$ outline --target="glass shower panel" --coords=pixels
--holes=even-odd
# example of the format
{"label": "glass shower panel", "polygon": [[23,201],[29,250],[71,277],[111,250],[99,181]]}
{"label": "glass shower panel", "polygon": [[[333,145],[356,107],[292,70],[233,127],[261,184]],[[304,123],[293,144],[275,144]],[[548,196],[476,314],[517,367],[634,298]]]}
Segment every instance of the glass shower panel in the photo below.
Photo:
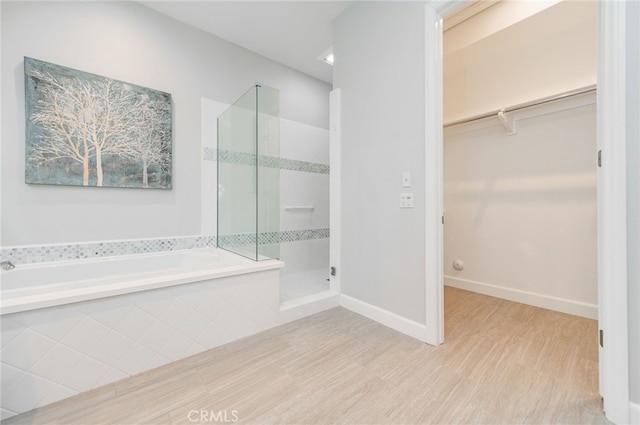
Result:
{"label": "glass shower panel", "polygon": [[254,260],[261,260],[279,257],[279,93],[276,89],[254,85],[218,118],[218,246]]}
{"label": "glass shower panel", "polygon": [[257,204],[256,191],[257,169],[255,164],[256,148],[256,87],[252,87],[218,118],[218,246],[256,260],[255,235],[257,231],[256,212]]}
{"label": "glass shower panel", "polygon": [[257,184],[258,188],[257,194],[258,212],[258,259],[267,258],[280,258],[279,250],[280,208],[280,131],[279,104],[279,91],[270,87],[262,86],[258,88],[257,117],[258,126],[257,130],[258,172]]}

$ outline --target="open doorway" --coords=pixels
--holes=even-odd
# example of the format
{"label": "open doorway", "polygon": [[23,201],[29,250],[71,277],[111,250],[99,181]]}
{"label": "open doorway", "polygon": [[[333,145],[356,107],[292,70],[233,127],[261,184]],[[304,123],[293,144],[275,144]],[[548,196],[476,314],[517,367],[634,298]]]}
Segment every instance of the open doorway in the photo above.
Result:
{"label": "open doorway", "polygon": [[594,155],[596,151],[596,2],[560,2],[533,10],[519,2],[500,2],[444,31],[444,207],[445,211],[444,274],[445,285],[597,320],[597,249],[596,191],[597,167]]}
{"label": "open doorway", "polygon": [[[521,2],[498,2],[469,18],[466,8],[445,19],[443,41],[443,108],[444,112],[443,155],[445,337],[449,341],[476,336],[508,353],[502,361],[504,368],[537,375],[537,385],[547,385],[559,395],[581,398],[584,408],[596,415],[602,410],[598,393],[597,304],[597,167],[593,154],[596,150],[596,2],[565,2],[538,4],[536,8]],[[462,13],[467,19],[453,21]]]}
{"label": "open doorway", "polygon": [[[626,229],[625,222],[626,188],[625,126],[626,120],[625,92],[625,60],[627,52],[619,47],[626,37],[625,20],[625,4],[618,2],[602,2],[597,5],[598,36],[598,112],[598,152],[602,151],[606,157],[605,165],[598,169],[598,308],[600,332],[604,331],[607,343],[599,346],[600,392],[604,398],[604,406],[608,419],[623,423],[628,420],[629,408],[628,372],[629,368],[626,277]],[[437,344],[444,340],[443,271],[442,237],[443,227],[441,221],[443,211],[442,188],[442,60],[441,56],[442,17],[461,7],[459,2],[445,0],[427,9],[427,28],[426,91],[434,96],[427,100],[426,109],[427,136],[426,167],[435,171],[433,180],[427,179],[426,195],[431,204],[425,212],[427,241],[427,254],[435,254],[427,262],[427,323],[430,342]]]}

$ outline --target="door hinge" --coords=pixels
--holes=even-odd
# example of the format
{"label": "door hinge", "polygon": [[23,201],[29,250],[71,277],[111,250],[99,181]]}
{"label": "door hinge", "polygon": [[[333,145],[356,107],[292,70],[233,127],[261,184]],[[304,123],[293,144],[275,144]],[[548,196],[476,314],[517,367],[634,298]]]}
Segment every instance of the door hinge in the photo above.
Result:
{"label": "door hinge", "polygon": [[603,341],[603,331],[601,328],[599,331],[599,343],[600,347],[604,348]]}
{"label": "door hinge", "polygon": [[445,221],[444,215],[442,215],[442,219],[441,220],[443,225],[444,225]]}
{"label": "door hinge", "polygon": [[602,167],[602,152],[603,151],[599,150],[597,156],[597,163],[598,167]]}
{"label": "door hinge", "polygon": [[337,273],[336,268],[335,266],[331,266],[330,269],[330,275],[332,276],[336,276]]}

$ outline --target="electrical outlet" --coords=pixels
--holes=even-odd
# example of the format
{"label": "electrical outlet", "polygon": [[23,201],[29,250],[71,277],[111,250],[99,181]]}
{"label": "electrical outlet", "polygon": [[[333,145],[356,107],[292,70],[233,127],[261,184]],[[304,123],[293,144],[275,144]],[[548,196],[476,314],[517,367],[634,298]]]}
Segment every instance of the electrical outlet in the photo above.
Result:
{"label": "electrical outlet", "polygon": [[400,208],[413,208],[413,193],[401,193],[400,196]]}

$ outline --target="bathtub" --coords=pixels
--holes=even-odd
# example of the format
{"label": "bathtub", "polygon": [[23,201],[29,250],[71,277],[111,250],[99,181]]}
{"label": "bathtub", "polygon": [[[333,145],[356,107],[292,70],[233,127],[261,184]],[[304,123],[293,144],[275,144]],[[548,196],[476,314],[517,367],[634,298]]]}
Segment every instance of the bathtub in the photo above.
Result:
{"label": "bathtub", "polygon": [[167,252],[43,263],[18,266],[12,270],[0,272],[0,315],[8,314],[149,290],[281,268],[285,264],[277,260],[268,260],[256,262],[223,250],[214,248],[202,248]]}
{"label": "bathtub", "polygon": [[297,319],[338,306],[339,293],[319,295],[287,305],[280,303],[280,269],[285,264],[276,260],[252,261],[223,250],[205,248],[158,253],[16,266],[13,270],[1,271],[0,324],[0,361],[1,375],[0,420],[165,365]]}

